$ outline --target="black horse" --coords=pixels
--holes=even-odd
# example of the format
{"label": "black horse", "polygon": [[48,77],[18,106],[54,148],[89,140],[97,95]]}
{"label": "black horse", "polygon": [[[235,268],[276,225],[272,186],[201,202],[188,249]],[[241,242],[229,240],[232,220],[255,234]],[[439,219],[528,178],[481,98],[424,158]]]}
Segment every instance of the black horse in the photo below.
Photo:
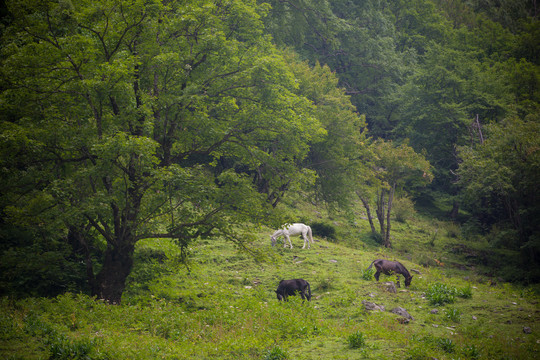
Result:
{"label": "black horse", "polygon": [[[396,274],[399,278],[399,274],[403,275],[405,279],[405,286],[408,287],[412,281],[412,277],[406,268],[400,263],[396,261],[390,261],[382,259],[378,259],[373,261],[367,269],[368,270],[374,265],[377,271],[374,275],[376,280],[379,281],[380,272],[388,275]],[[399,280],[398,281],[398,287],[399,285]]]}
{"label": "black horse", "polygon": [[311,292],[309,283],[303,279],[294,279],[290,280],[281,280],[276,291],[277,299],[281,301],[282,300],[287,301],[287,297],[291,295],[295,295],[298,291],[303,300],[307,298],[309,302],[311,298]]}

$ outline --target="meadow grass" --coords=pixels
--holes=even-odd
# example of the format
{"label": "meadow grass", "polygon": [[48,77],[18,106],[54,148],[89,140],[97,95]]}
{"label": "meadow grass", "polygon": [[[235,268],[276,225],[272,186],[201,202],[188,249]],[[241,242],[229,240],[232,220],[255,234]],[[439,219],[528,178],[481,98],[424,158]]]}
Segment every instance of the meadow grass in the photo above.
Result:
{"label": "meadow grass", "polygon": [[[433,242],[434,229],[442,229],[444,224],[433,224],[418,217],[414,222],[395,223],[393,250],[362,242],[364,224],[336,231],[336,240],[329,241],[319,238],[310,250],[302,250],[300,239],[293,239],[294,249],[271,248],[268,235],[272,229],[260,229],[256,241],[249,246],[264,256],[256,258],[238,251],[233,244],[217,239],[194,243],[190,249],[191,257],[188,267],[181,263],[179,250],[172,242],[161,240],[146,240],[137,245],[134,268],[120,306],[111,306],[82,294],[65,294],[52,299],[30,298],[17,300],[6,298],[0,299],[0,357],[9,359],[365,359],[534,359],[540,356],[540,339],[538,294],[531,288],[489,281],[463,261],[459,253],[446,251],[460,244],[456,231],[440,231]],[[378,284],[366,268],[376,258],[399,259],[409,270],[416,269],[410,288],[398,288],[396,293],[387,292],[383,282],[396,281],[395,276],[382,276]],[[280,279],[304,278],[311,283],[312,302],[304,302],[298,297],[290,297],[288,302],[278,302],[274,292]],[[389,311],[397,307],[405,308],[414,319],[408,321]],[[366,311],[363,300],[384,306],[386,311]]]}

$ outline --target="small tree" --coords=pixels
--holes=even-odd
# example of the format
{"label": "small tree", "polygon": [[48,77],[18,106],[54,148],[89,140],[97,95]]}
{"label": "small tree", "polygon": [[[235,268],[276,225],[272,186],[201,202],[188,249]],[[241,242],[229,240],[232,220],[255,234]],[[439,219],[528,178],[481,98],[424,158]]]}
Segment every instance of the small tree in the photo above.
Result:
{"label": "small tree", "polygon": [[433,177],[430,169],[430,165],[423,155],[416,153],[411,147],[406,144],[396,145],[391,142],[387,142],[380,140],[374,143],[372,147],[373,155],[371,162],[372,170],[369,175],[364,176],[367,185],[360,187],[356,192],[366,209],[371,228],[373,234],[377,236],[377,231],[371,217],[370,198],[375,197],[376,213],[380,228],[380,234],[384,247],[391,247],[390,237],[391,225],[391,217],[392,204],[396,190],[399,187],[407,189],[423,185],[432,181]]}

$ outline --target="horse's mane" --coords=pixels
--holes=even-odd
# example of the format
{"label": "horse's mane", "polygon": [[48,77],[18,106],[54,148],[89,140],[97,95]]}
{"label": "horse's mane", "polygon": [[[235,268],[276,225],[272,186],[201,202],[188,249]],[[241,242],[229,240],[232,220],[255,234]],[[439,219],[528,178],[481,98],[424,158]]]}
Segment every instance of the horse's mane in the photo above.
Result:
{"label": "horse's mane", "polygon": [[407,277],[408,278],[412,277],[411,276],[407,269],[400,263],[398,261],[397,264],[399,268],[403,275]]}

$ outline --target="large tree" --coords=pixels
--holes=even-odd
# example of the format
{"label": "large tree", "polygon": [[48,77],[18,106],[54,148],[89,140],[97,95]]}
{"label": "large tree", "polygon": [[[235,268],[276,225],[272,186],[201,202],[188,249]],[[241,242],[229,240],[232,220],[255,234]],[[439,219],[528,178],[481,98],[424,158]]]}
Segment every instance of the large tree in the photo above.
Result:
{"label": "large tree", "polygon": [[[0,100],[1,125],[3,138],[0,155],[2,183],[1,201],[2,215],[7,222],[69,240],[84,256],[92,293],[111,302],[120,302],[126,278],[130,274],[135,243],[144,238],[173,238],[185,247],[191,239],[218,234],[234,241],[240,241],[243,224],[260,222],[267,217],[267,204],[277,201],[278,195],[292,183],[308,178],[294,176],[309,149],[309,144],[325,133],[316,119],[313,106],[305,97],[298,95],[298,85],[286,62],[264,34],[261,19],[268,7],[249,0],[208,1],[111,0],[16,0],[8,2],[11,20],[2,37]],[[101,249],[101,257],[95,262],[95,249]]]}

